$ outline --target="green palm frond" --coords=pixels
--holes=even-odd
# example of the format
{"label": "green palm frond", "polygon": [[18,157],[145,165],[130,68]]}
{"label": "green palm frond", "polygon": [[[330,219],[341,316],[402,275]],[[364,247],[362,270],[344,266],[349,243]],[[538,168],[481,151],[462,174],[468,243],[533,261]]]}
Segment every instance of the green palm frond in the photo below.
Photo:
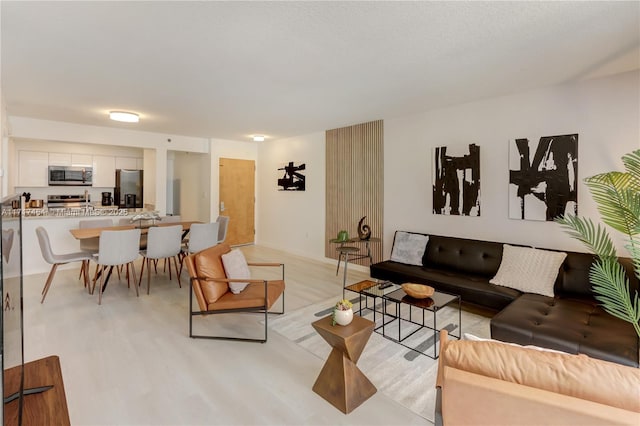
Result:
{"label": "green palm frond", "polygon": [[603,222],[620,232],[629,235],[633,235],[639,225],[640,217],[640,184],[630,173],[610,172],[593,176],[585,179],[585,182],[589,188],[592,195],[598,206]]}
{"label": "green palm frond", "polygon": [[[636,332],[640,337],[640,302],[638,292],[630,293],[629,279],[623,266],[618,261],[614,245],[604,227],[594,225],[590,219],[571,216],[564,216],[556,220],[573,237],[584,243],[599,258],[593,264],[590,271],[590,279],[595,297],[608,313],[632,324]],[[584,180],[596,202],[603,222],[628,237],[627,248],[632,258],[635,276],[640,280],[640,244],[634,237],[640,234],[640,149],[624,156],[625,173],[614,171],[593,176]]]}
{"label": "green palm frond", "polygon": [[623,266],[614,259],[610,258],[608,259],[600,259],[591,266],[590,277],[596,298],[602,305],[604,310],[614,316],[632,324],[640,337],[640,303],[637,291],[632,299],[630,296],[629,289],[629,281],[627,277]]}
{"label": "green palm frond", "polygon": [[570,215],[565,215],[556,219],[556,222],[564,227],[568,234],[585,244],[589,250],[598,256],[604,258],[617,256],[615,247],[605,228],[599,224],[595,226],[591,219]]}
{"label": "green palm frond", "polygon": [[630,153],[622,157],[622,160],[626,170],[636,181],[640,182],[640,149]]}

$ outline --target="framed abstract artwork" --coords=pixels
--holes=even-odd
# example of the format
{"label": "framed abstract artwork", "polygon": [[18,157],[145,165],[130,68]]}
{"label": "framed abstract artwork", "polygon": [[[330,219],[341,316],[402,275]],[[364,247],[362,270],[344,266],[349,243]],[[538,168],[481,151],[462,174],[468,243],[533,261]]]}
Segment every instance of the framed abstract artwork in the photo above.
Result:
{"label": "framed abstract artwork", "polygon": [[276,170],[282,172],[277,180],[278,189],[282,191],[305,191],[305,177],[304,173],[306,169],[306,164],[302,163],[288,162]]}
{"label": "framed abstract artwork", "polygon": [[578,175],[578,134],[540,137],[539,141],[531,141],[525,138],[510,141],[509,148],[509,217],[513,219],[547,221],[552,221],[560,215],[569,214],[577,215],[578,209],[577,201]]}
{"label": "framed abstract artwork", "polygon": [[475,144],[469,144],[468,147],[435,147],[434,152],[433,183],[433,214],[452,215],[480,216],[480,148]]}

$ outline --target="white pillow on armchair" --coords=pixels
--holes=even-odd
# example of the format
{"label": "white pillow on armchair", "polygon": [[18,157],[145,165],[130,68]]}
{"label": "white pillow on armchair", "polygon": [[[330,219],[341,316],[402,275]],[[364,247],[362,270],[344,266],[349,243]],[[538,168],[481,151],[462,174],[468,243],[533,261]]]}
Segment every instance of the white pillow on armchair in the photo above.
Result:
{"label": "white pillow on armchair", "polygon": [[[250,270],[243,254],[239,249],[234,249],[227,253],[221,256],[227,279],[250,279]],[[245,289],[249,282],[229,282],[229,289],[234,294],[238,294]]]}

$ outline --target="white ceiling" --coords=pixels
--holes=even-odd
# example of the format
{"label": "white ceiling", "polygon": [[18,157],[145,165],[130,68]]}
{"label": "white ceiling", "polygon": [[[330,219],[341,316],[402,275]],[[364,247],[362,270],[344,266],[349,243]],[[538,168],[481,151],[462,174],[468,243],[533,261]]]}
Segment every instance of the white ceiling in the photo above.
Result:
{"label": "white ceiling", "polygon": [[[27,2],[1,1],[2,91],[9,115],[124,128],[180,135],[245,140],[252,134],[264,134],[271,138],[290,137],[372,120],[407,115],[439,107],[640,68],[640,2],[182,2]],[[141,122],[136,125],[110,122],[105,113],[112,109],[140,112]]]}

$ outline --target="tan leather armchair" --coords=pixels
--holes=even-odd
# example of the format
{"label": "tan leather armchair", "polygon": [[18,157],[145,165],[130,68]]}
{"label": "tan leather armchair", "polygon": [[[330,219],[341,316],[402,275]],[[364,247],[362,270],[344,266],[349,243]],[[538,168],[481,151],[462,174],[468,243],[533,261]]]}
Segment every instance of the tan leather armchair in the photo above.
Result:
{"label": "tan leather armchair", "polygon": [[[285,288],[284,273],[284,264],[278,263],[256,263],[248,262],[248,266],[259,267],[276,267],[281,268],[281,279],[277,280],[255,279],[230,279],[226,276],[221,256],[231,251],[229,245],[222,243],[188,256],[184,259],[191,281],[189,335],[193,338],[201,338],[263,342],[267,341],[267,332],[268,314],[284,314],[284,292]],[[217,314],[246,313],[264,313],[264,333],[262,338],[253,338],[211,335],[194,335],[193,330],[193,317]],[[232,293],[229,288],[229,282],[249,282],[248,286],[238,294]],[[282,301],[281,310],[276,312],[268,312],[280,297]],[[194,311],[193,303],[194,295],[200,310]]]}

